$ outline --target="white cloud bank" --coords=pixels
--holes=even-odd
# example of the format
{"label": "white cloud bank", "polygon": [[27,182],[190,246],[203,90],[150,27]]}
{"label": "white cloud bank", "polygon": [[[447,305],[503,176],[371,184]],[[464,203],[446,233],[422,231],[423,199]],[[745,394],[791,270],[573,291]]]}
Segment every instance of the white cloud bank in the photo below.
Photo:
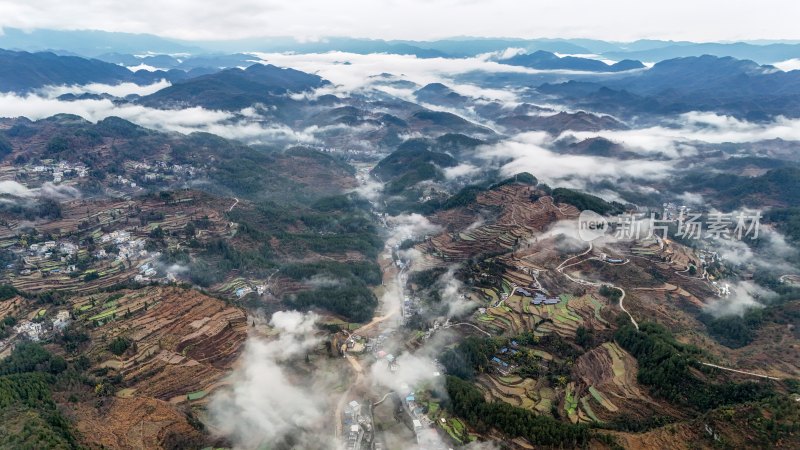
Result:
{"label": "white cloud bank", "polygon": [[497,144],[478,149],[479,157],[490,160],[511,160],[502,166],[502,172],[506,177],[522,172],[528,172],[535,175],[540,180],[552,186],[567,183],[574,187],[583,187],[588,182],[615,181],[621,178],[638,178],[659,179],[668,176],[674,163],[668,161],[642,160],[620,160],[613,158],[578,155],[567,155],[554,152],[544,147],[550,143],[547,134],[542,132],[520,134]]}
{"label": "white cloud bank", "polygon": [[113,85],[98,83],[91,83],[86,85],[58,86],[49,86],[40,90],[41,95],[51,98],[66,94],[109,94],[118,97],[123,97],[134,94],[144,96],[154,93],[172,85],[169,81],[163,79],[148,85],[140,85],[128,82]]}
{"label": "white cloud bank", "polygon": [[254,337],[248,340],[240,365],[231,376],[231,385],[214,394],[209,405],[210,420],[217,431],[233,440],[237,448],[258,448],[278,443],[291,431],[302,437],[302,430],[315,429],[324,417],[324,393],[314,391],[313,386],[295,384],[281,364],[289,359],[298,357],[318,344],[319,340],[315,337],[314,327],[318,317],[312,313],[306,314],[294,311],[280,311],[273,315],[270,324],[279,334],[277,339],[269,340]]}
{"label": "white cloud bank", "polygon": [[[108,99],[85,99],[70,101],[59,100],[55,97],[68,91],[74,93],[91,92],[93,85],[83,87],[57,88],[49,88],[38,94],[20,95],[13,93],[0,93],[0,114],[9,117],[26,117],[32,120],[38,120],[62,113],[77,115],[92,122],[97,122],[111,116],[123,118],[144,127],[156,130],[177,132],[185,134],[199,131],[212,133],[225,138],[241,140],[252,143],[263,143],[275,140],[308,143],[317,141],[314,133],[326,131],[316,127],[298,131],[281,124],[265,124],[251,119],[245,110],[239,115],[230,112],[210,110],[200,107],[194,107],[175,110],[156,109],[134,104],[116,104]],[[130,86],[120,86],[119,92],[130,88]]]}
{"label": "white cloud bank", "polygon": [[667,122],[667,126],[658,126],[626,130],[604,130],[596,132],[564,132],[580,139],[603,137],[642,153],[651,154],[661,153],[669,157],[685,156],[693,151],[688,144],[695,142],[703,142],[712,144],[753,142],[772,139],[800,140],[800,119],[790,119],[778,116],[774,121],[762,124],[740,120],[730,116],[704,112],[689,112]]}
{"label": "white cloud bank", "polygon": [[396,39],[436,39],[454,36],[501,36],[569,38],[576,37],[626,41],[642,39],[703,40],[800,39],[795,17],[800,16],[799,3],[782,0],[763,0],[759,2],[732,2],[676,0],[669,2],[644,2],[633,0],[568,0],[560,2],[520,2],[516,0],[494,0],[490,2],[470,0],[418,0],[396,1],[342,0],[335,2],[308,0],[281,2],[273,0],[230,0],[223,2],[207,0],[138,1],[133,9],[128,3],[92,0],[77,3],[52,0],[12,0],[0,2],[0,27],[75,29],[100,29],[133,33],[152,33],[180,39],[212,39],[225,40],[266,36],[293,36],[310,40],[325,36],[345,36]]}

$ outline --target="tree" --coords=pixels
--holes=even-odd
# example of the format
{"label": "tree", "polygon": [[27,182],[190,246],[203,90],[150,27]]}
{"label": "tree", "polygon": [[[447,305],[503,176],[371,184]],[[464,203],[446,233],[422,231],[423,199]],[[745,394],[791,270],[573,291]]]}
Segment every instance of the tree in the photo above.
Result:
{"label": "tree", "polygon": [[114,354],[118,356],[122,355],[130,347],[131,343],[129,339],[119,336],[118,335],[109,345],[109,350]]}

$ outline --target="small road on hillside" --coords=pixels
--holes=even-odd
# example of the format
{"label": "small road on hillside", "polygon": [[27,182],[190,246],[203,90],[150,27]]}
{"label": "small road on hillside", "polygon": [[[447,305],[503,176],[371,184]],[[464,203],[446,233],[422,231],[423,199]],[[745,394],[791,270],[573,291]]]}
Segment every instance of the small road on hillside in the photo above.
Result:
{"label": "small road on hillside", "polygon": [[750,376],[753,376],[771,380],[777,381],[781,380],[778,378],[769,376],[735,369],[721,366],[709,363],[701,362],[701,364],[707,366],[719,369],[733,372]]}
{"label": "small road on hillside", "polygon": [[589,243],[589,248],[581,254],[575,255],[564,260],[555,270],[560,273],[570,280],[579,284],[599,287],[605,285],[615,289],[618,289],[621,293],[618,303],[619,308],[626,313],[637,331],[639,330],[638,324],[629,311],[625,308],[623,303],[626,293],[624,289],[611,283],[605,283],[586,280],[573,277],[566,273],[564,273],[564,269],[581,263],[585,261],[596,259],[599,260],[596,256],[567,265],[566,263],[576,258],[586,255],[592,251],[593,247],[592,243]]}
{"label": "small road on hillside", "polygon": [[[564,273],[564,269],[588,260],[600,258],[589,258],[567,265],[566,263],[578,257],[588,254],[592,249],[591,242],[589,249],[578,255],[573,256],[563,261],[556,269],[560,273],[572,281],[583,285],[598,286],[606,285],[619,290],[621,293],[618,303],[619,308],[627,314],[637,331],[639,331],[639,326],[628,310],[624,306],[624,300],[626,293],[624,289],[610,283],[604,283],[575,278],[568,274]],[[710,363],[700,362],[700,364],[710,367],[741,374],[751,376],[767,379],[779,382],[779,378],[769,376],[741,370],[725,367]]]}

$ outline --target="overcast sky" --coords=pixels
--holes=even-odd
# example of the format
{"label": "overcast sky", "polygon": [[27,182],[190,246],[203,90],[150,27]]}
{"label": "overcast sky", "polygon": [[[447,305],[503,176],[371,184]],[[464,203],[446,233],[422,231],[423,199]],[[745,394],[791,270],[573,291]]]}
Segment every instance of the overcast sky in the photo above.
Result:
{"label": "overcast sky", "polygon": [[584,37],[625,41],[648,38],[706,41],[755,39],[800,39],[800,27],[796,25],[800,12],[800,2],[793,0],[440,0],[140,0],[133,1],[104,0],[0,0],[0,27],[70,29],[87,29],[147,33],[183,39],[226,39],[267,36],[293,36],[310,40],[324,36],[345,36],[396,39],[425,39],[457,36],[534,37]]}

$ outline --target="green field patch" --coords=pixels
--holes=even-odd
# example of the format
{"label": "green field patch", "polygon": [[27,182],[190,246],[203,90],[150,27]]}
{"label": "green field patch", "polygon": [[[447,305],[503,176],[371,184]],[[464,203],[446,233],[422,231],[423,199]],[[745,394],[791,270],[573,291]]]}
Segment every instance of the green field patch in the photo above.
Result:
{"label": "green field patch", "polygon": [[446,420],[443,424],[440,420],[439,425],[446,431],[451,438],[460,444],[465,443],[462,439],[463,433],[465,426],[460,420],[453,418],[454,419]]}
{"label": "green field patch", "polygon": [[564,408],[569,418],[573,423],[577,423],[577,409],[578,403],[570,386],[568,386],[565,397],[565,406]]}
{"label": "green field patch", "polygon": [[115,393],[115,396],[121,398],[132,398],[137,389],[133,388],[123,388],[125,389],[121,389]]}
{"label": "green field patch", "polygon": [[606,348],[612,358],[612,367],[614,374],[615,378],[620,378],[625,376],[625,365],[622,359],[622,355],[621,350],[614,343],[603,343],[603,347]]}
{"label": "green field patch", "polygon": [[511,327],[511,322],[508,318],[499,316],[497,316],[496,319],[509,327]]}
{"label": "green field patch", "polygon": [[552,361],[554,357],[549,353],[545,351],[537,349],[533,349],[531,352],[535,355],[547,361]]}
{"label": "green field patch", "polygon": [[493,289],[485,288],[481,290],[487,295],[494,301],[500,300],[497,294]]}
{"label": "green field patch", "polygon": [[191,401],[201,399],[207,395],[206,391],[201,390],[191,393],[187,394],[187,399]]}
{"label": "green field patch", "polygon": [[584,411],[592,420],[596,422],[601,423],[601,422],[595,414],[590,406],[588,401],[588,397],[585,396],[581,398],[581,405]]}
{"label": "green field patch", "polygon": [[607,325],[609,325],[609,323],[601,316],[600,312],[603,308],[603,304],[598,301],[594,296],[590,296],[590,303],[592,304],[594,311],[594,315],[597,320]]}
{"label": "green field patch", "polygon": [[552,402],[550,399],[546,398],[542,398],[534,407],[534,409],[544,414],[549,414],[552,408]]}
{"label": "green field patch", "polygon": [[518,376],[502,376],[497,378],[500,382],[506,385],[512,385],[521,383],[524,380]]}
{"label": "green field patch", "polygon": [[589,391],[592,397],[602,406],[606,409],[612,412],[618,411],[618,408],[611,402],[599,391],[593,386],[589,386]]}
{"label": "green field patch", "polygon": [[116,313],[116,308],[108,310],[107,310],[99,314],[89,318],[88,320],[92,321],[97,320],[101,320],[110,317]]}

